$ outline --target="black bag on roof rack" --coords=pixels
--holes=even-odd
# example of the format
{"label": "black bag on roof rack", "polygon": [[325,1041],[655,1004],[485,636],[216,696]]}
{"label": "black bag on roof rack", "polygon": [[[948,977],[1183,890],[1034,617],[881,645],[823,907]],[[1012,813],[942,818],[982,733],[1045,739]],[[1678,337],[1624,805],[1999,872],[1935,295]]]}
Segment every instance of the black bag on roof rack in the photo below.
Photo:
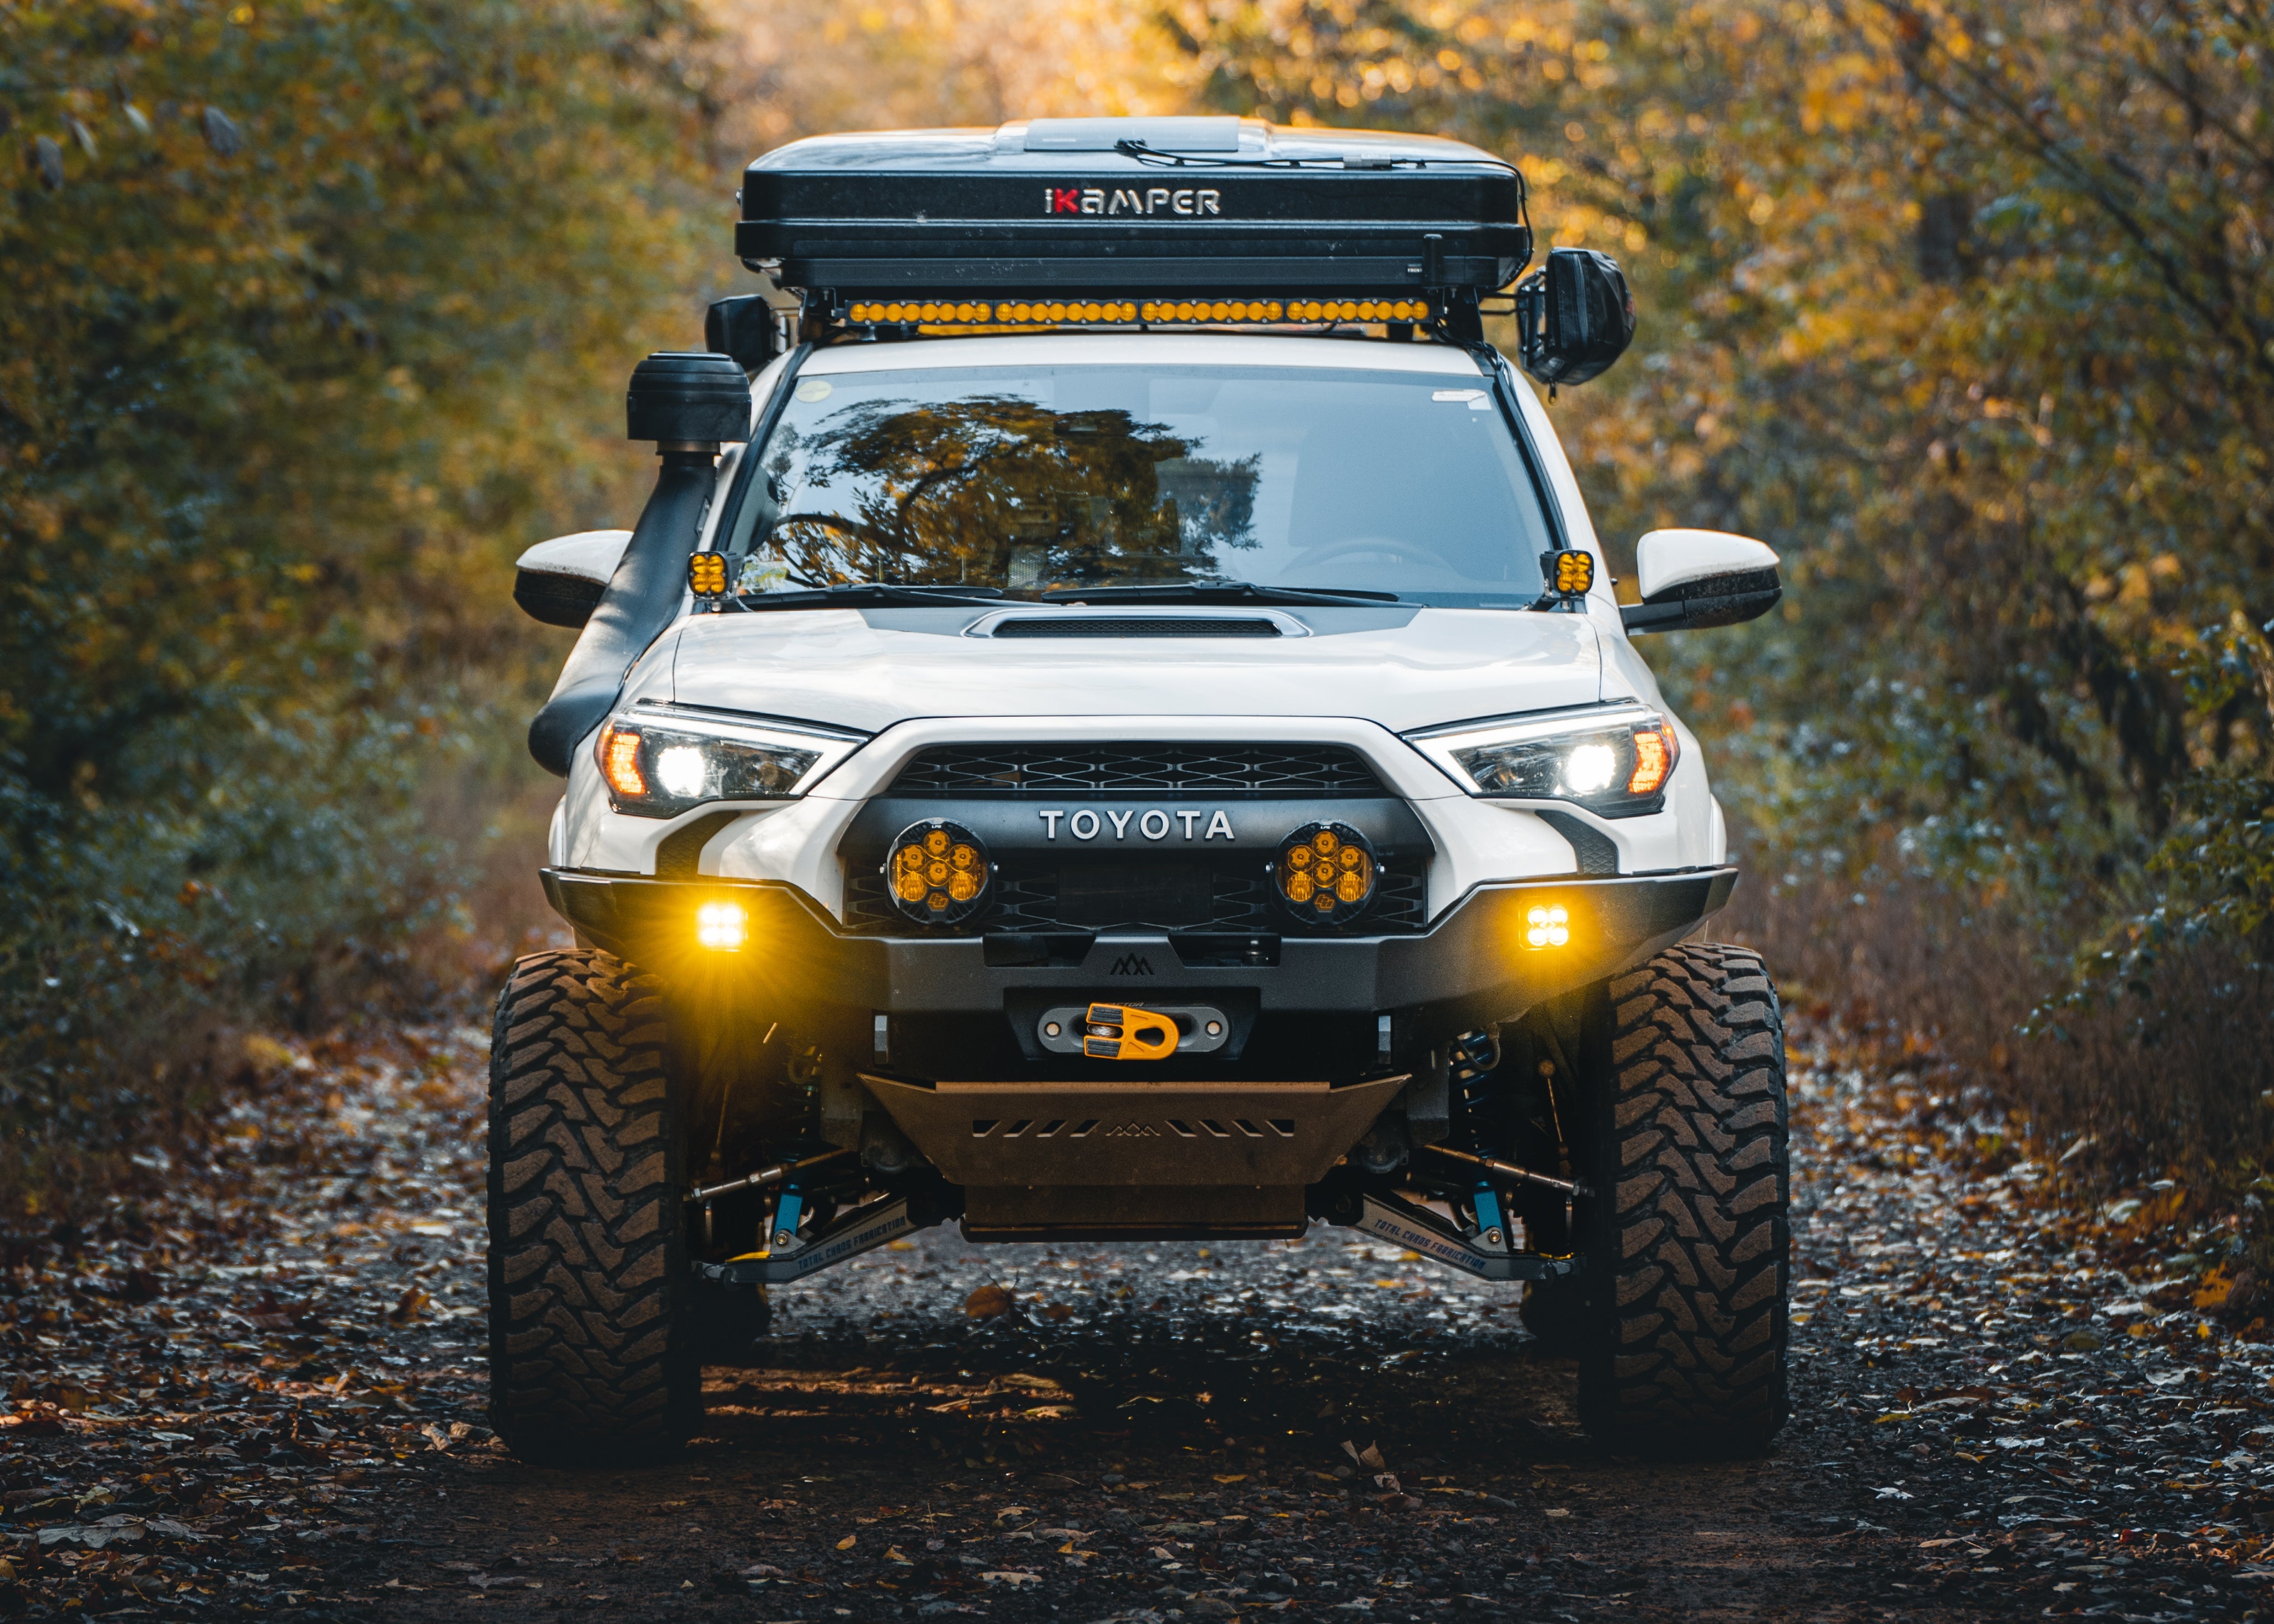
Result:
{"label": "black bag on roof rack", "polygon": [[837,296],[1003,292],[1069,296],[1445,293],[1466,302],[1510,284],[1532,256],[1522,177],[1510,165],[1474,147],[1442,138],[1275,126],[1230,117],[1034,120],[987,131],[950,130],[830,136],[796,141],[756,160],[745,173],[735,250],[745,264],[787,287]]}

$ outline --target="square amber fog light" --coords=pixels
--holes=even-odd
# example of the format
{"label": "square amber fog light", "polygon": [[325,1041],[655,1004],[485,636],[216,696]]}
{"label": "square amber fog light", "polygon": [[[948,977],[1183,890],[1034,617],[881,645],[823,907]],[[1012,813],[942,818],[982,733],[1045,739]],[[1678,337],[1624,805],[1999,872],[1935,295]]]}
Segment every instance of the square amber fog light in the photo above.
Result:
{"label": "square amber fog light", "polygon": [[1538,950],[1564,947],[1570,940],[1570,914],[1562,904],[1534,904],[1527,909],[1525,919],[1524,938],[1527,948]]}
{"label": "square amber fog light", "polygon": [[703,904],[697,909],[696,919],[697,941],[703,948],[718,951],[737,951],[746,944],[748,929],[748,913],[741,903],[730,901],[714,901]]}

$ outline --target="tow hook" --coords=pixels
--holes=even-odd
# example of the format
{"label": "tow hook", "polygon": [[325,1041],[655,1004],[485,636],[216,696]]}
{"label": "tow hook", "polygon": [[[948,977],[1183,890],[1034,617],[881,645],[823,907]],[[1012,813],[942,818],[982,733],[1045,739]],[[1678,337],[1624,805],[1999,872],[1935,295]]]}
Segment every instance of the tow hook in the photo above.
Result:
{"label": "tow hook", "polygon": [[[1212,1005],[1178,1004],[1138,1008],[1122,1004],[1095,1004],[1054,1007],[1044,1011],[1033,1029],[1038,1048],[1049,1053],[1125,1060],[1155,1059],[1170,1054],[1195,1055],[1222,1051],[1231,1041],[1232,1020],[1223,1009]],[[1149,1034],[1165,1023],[1174,1033],[1171,1046],[1155,1052],[1144,1045],[1126,1045],[1119,1053],[1102,1053],[1092,1043],[1126,1041],[1133,1025],[1140,1024]]]}
{"label": "tow hook", "polygon": [[1163,1060],[1176,1053],[1179,1039],[1178,1023],[1171,1017],[1133,1006],[1093,1003],[1088,1007],[1082,1048],[1084,1056],[1099,1059],[1142,1061]]}

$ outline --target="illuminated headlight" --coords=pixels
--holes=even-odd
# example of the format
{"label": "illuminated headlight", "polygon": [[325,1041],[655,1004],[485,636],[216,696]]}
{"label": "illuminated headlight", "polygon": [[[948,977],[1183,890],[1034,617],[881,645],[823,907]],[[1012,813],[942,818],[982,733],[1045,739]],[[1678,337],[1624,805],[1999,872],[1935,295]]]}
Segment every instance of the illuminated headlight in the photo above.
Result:
{"label": "illuminated headlight", "polygon": [[1671,722],[1647,707],[1629,703],[1433,729],[1405,737],[1476,795],[1497,798],[1563,801],[1581,805],[1608,819],[1660,811],[1680,749]]}
{"label": "illuminated headlight", "polygon": [[929,820],[909,826],[892,840],[883,870],[895,906],[910,921],[930,925],[954,925],[972,917],[989,903],[991,868],[985,846],[975,833],[960,824],[944,820]]}
{"label": "illuminated headlight", "polygon": [[1316,823],[1301,826],[1281,839],[1272,868],[1275,887],[1284,906],[1298,919],[1314,924],[1342,924],[1362,914],[1377,891],[1381,867],[1371,845],[1362,832],[1342,823]]}
{"label": "illuminated headlight", "polygon": [[642,705],[612,718],[597,735],[596,757],[614,811],[644,816],[670,817],[706,801],[779,800],[795,796],[860,743],[858,737],[793,725],[750,720],[668,706]]}
{"label": "illuminated headlight", "polygon": [[1560,904],[1536,904],[1528,908],[1525,914],[1524,936],[1525,945],[1532,949],[1559,948],[1567,945],[1570,939],[1570,919],[1567,908]]}

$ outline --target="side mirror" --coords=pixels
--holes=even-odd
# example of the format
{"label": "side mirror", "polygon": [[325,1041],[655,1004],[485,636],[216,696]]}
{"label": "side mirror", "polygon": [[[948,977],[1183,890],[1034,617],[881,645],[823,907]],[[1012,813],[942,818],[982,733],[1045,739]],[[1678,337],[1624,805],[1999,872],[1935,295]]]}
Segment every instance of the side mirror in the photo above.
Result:
{"label": "side mirror", "polygon": [[516,603],[529,615],[544,624],[571,628],[583,628],[599,605],[633,532],[622,530],[602,530],[555,538],[531,546],[519,559],[513,593]]}
{"label": "side mirror", "polygon": [[1758,540],[1719,531],[1684,529],[1652,531],[1638,539],[1637,549],[1641,603],[1621,606],[1624,628],[1631,634],[1725,626],[1757,618],[1775,605],[1781,597],[1777,553]]}
{"label": "side mirror", "polygon": [[1521,365],[1535,380],[1550,386],[1586,382],[1608,370],[1630,345],[1636,325],[1633,298],[1617,261],[1592,249],[1552,248],[1543,268],[1517,284],[1515,289]]}

